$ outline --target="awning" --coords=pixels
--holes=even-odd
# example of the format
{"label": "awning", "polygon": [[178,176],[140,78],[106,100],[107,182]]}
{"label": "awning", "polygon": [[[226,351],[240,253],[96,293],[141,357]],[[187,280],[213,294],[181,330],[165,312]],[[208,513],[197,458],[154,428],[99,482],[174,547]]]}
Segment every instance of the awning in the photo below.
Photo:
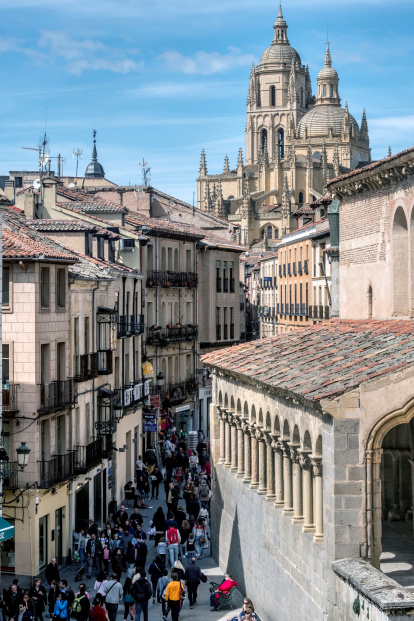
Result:
{"label": "awning", "polygon": [[3,518],[1,516],[0,518],[0,542],[1,542],[14,537],[15,532],[15,528]]}

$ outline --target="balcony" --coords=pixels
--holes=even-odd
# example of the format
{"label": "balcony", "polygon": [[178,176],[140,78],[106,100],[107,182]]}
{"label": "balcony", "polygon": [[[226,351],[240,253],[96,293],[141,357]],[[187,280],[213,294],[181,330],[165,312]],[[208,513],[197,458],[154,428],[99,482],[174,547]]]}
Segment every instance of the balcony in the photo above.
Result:
{"label": "balcony", "polygon": [[3,481],[3,489],[11,489],[16,490],[19,486],[18,478],[19,468],[17,460],[16,462],[0,462],[0,475]]}
{"label": "balcony", "polygon": [[194,379],[190,379],[184,382],[171,384],[167,385],[162,388],[162,399],[168,400],[170,406],[179,405],[185,401],[189,396],[197,391],[197,385]]}
{"label": "balcony", "polygon": [[148,330],[147,341],[147,345],[152,345],[166,347],[172,343],[190,341],[194,341],[197,339],[198,331],[198,325],[185,325],[187,326],[177,325],[178,326],[157,327],[153,327]]}
{"label": "balcony", "polygon": [[300,315],[303,316],[307,316],[307,309],[306,304],[301,303],[300,306]]}
{"label": "balcony", "polygon": [[17,388],[20,384],[14,384],[8,383],[3,385],[2,394],[2,412],[4,417],[10,416],[15,413],[19,412],[18,406],[18,402],[17,398],[18,394]]}
{"label": "balcony", "polygon": [[299,304],[295,303],[294,308],[294,315],[299,316],[299,312],[300,306]]}
{"label": "balcony", "polygon": [[115,410],[120,410],[135,407],[145,401],[147,395],[144,390],[144,383],[142,379],[128,385],[126,385],[121,388],[115,388],[115,402],[113,406]]}
{"label": "balcony", "polygon": [[234,324],[230,324],[230,340],[234,340],[235,336],[234,338]]}
{"label": "balcony", "polygon": [[235,280],[234,278],[230,278],[230,293],[234,293],[235,291]]}
{"label": "balcony", "polygon": [[113,353],[110,349],[106,351],[98,351],[96,355],[97,355],[98,375],[107,375],[112,374],[113,370]]}
{"label": "balcony", "polygon": [[117,335],[119,339],[124,338],[131,336],[143,334],[144,330],[144,315],[120,315],[118,323]]}
{"label": "balcony", "polygon": [[293,316],[294,314],[294,304],[290,303],[292,304],[289,304],[289,315]]}
{"label": "balcony", "polygon": [[79,382],[86,381],[98,375],[98,353],[91,353],[93,354],[75,355],[74,358],[74,381]]}
{"label": "balcony", "polygon": [[228,340],[228,326],[229,325],[225,324],[223,326],[223,339],[224,341]]}
{"label": "balcony", "polygon": [[105,437],[100,437],[85,446],[77,446],[75,452],[75,468],[76,474],[83,474],[102,461],[107,455]]}
{"label": "balcony", "polygon": [[171,287],[176,288],[180,287],[193,288],[197,287],[197,274],[192,272],[182,272],[160,271],[148,270],[147,276],[146,287],[158,287],[169,288]]}
{"label": "balcony", "polygon": [[40,477],[39,488],[44,489],[49,489],[55,485],[68,479],[76,475],[75,462],[75,451],[70,452],[62,455],[57,455],[47,461],[39,461]]}
{"label": "balcony", "polygon": [[305,260],[304,263],[303,270],[305,275],[309,274],[308,261],[309,260]]}
{"label": "balcony", "polygon": [[61,381],[54,381],[49,384],[40,384],[40,404],[39,411],[49,412],[61,409],[72,405],[76,402],[74,387],[74,383],[72,379]]}

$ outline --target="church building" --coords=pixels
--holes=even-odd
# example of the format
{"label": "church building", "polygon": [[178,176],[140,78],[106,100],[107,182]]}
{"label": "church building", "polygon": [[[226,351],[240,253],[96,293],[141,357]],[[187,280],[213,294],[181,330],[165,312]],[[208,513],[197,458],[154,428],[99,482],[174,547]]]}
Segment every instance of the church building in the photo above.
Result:
{"label": "church building", "polygon": [[364,110],[360,126],[349,111],[347,102],[342,108],[339,93],[339,75],[333,67],[329,43],[327,41],[324,66],[318,73],[316,97],[313,95],[309,69],[302,61],[298,53],[289,43],[287,32],[288,27],[280,6],[278,18],[274,24],[274,35],[272,43],[263,53],[258,67],[253,63],[249,81],[247,104],[247,121],[245,131],[245,157],[239,148],[237,167],[231,170],[227,154],[221,174],[208,174],[206,155],[202,150],[199,176],[197,180],[197,204],[199,208],[240,226],[240,242],[251,246],[259,242],[274,247],[281,236],[295,228],[298,210],[324,195],[324,186],[330,179],[355,169],[371,161],[367,120]]}

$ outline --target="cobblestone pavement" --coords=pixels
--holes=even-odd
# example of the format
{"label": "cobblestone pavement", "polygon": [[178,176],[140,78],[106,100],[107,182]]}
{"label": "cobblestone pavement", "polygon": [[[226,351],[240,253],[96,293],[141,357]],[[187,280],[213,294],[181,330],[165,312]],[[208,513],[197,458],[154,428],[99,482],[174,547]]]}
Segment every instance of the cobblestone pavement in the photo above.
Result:
{"label": "cobblestone pavement", "polygon": [[[207,549],[205,556],[197,562],[208,577],[207,583],[199,586],[196,606],[191,611],[189,607],[188,598],[186,598],[180,616],[180,621],[200,620],[211,619],[211,621],[226,621],[241,611],[243,597],[238,591],[234,598],[235,610],[225,610],[217,612],[210,612],[209,595],[210,581],[221,582],[225,577],[210,555]],[[166,513],[165,494],[161,493],[159,501],[150,499],[147,503],[152,504],[152,509],[142,509],[141,512],[144,519],[143,530],[147,530],[150,521],[157,508],[161,505]],[[78,584],[73,581],[79,569],[78,563],[64,568],[60,572],[60,577],[68,580],[68,584],[76,591]],[[157,603],[153,604],[151,599],[149,603],[149,621],[161,621],[162,617],[161,605]],[[148,544],[148,554],[146,566],[147,571],[156,554],[156,548],[152,540]],[[95,581],[95,576],[88,580],[85,573],[83,582],[87,585],[87,590],[91,597],[96,593],[93,588]],[[122,621],[124,608],[121,602],[118,610],[117,621]],[[120,582],[124,583],[127,574],[123,574]],[[130,508],[126,510],[132,513],[134,509]],[[143,620],[143,614],[140,619]]]}

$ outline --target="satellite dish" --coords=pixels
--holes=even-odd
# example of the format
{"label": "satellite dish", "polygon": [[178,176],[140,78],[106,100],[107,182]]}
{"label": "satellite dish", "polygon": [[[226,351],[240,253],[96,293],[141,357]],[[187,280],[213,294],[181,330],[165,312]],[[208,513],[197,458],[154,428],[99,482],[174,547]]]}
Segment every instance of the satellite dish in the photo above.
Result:
{"label": "satellite dish", "polygon": [[40,156],[40,163],[42,166],[46,166],[46,165],[49,160],[49,154],[47,153],[45,153]]}
{"label": "satellite dish", "polygon": [[68,188],[74,188],[75,186],[75,184],[74,183],[70,183],[68,186]]}
{"label": "satellite dish", "polygon": [[41,184],[40,179],[35,179],[33,183],[33,188],[37,190],[39,189]]}

